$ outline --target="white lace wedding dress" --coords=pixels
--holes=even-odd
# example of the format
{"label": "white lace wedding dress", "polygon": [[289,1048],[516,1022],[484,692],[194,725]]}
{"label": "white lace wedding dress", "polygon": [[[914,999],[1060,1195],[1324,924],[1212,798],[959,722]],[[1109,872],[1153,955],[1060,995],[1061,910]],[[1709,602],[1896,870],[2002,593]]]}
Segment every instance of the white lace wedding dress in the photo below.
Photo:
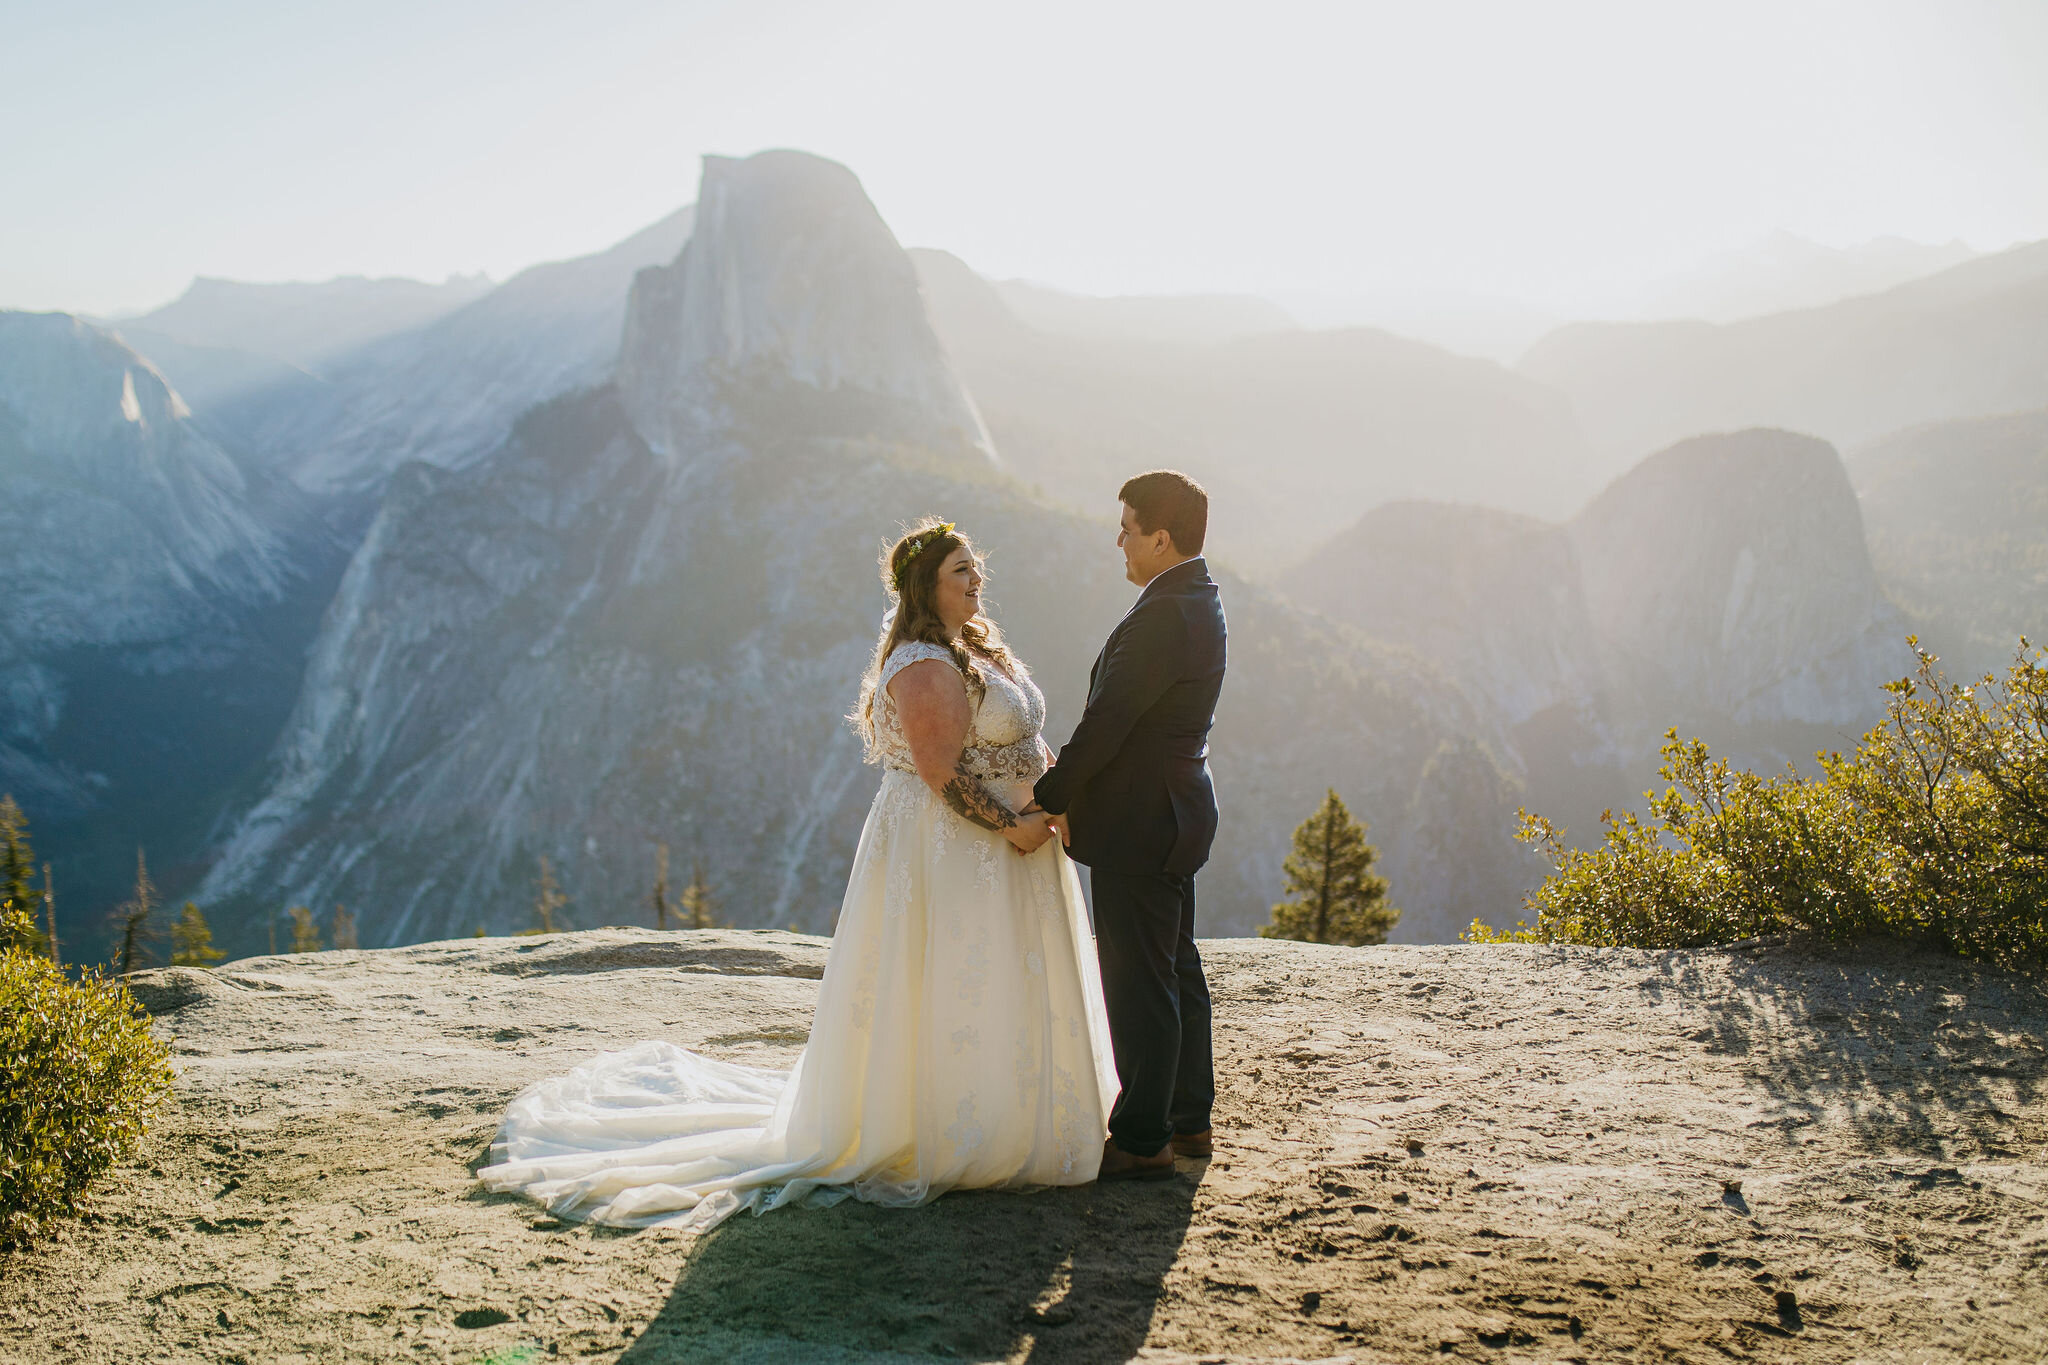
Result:
{"label": "white lace wedding dress", "polygon": [[[739,1210],[855,1197],[886,1205],[916,1205],[955,1187],[1074,1185],[1094,1180],[1116,1084],[1096,960],[1077,875],[1056,838],[1026,857],[1000,837],[955,815],[916,775],[887,684],[908,663],[952,657],[937,645],[906,643],[885,661],[873,715],[884,772],[858,844],[805,1052],[788,1074],[728,1064],[656,1040],[604,1055],[523,1091],[511,1104],[481,1179],[489,1189],[523,1191],[560,1216],[627,1227],[673,1222],[705,1228]],[[984,666],[986,689],[976,699],[966,755],[975,774],[1019,809],[1043,768],[1044,698],[1030,680]]]}

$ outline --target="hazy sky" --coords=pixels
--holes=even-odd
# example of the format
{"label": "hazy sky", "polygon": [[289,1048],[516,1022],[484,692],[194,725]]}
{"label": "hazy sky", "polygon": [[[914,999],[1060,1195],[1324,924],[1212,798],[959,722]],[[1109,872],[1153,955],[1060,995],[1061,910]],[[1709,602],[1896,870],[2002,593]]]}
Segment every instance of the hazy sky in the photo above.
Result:
{"label": "hazy sky", "polygon": [[2043,0],[1767,0],[1343,4],[890,3],[471,0],[0,2],[0,306],[106,312],[166,302],[197,273],[260,280],[484,271],[501,278],[530,263],[603,248],[692,198],[699,155],[796,146],[846,162],[906,244],[951,248],[980,270],[1090,292],[1447,290],[1508,296],[1553,310],[1595,309],[1628,287],[1780,228],[1841,246],[1886,233],[1989,247],[2048,236],[2048,9]]}

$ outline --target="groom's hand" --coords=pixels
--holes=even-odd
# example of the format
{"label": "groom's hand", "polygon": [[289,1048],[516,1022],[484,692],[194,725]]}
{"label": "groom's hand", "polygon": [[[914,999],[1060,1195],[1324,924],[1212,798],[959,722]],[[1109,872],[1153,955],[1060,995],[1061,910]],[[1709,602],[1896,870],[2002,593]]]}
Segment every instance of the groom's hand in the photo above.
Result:
{"label": "groom's hand", "polygon": [[1071,847],[1071,833],[1067,816],[1063,814],[1049,817],[1048,824],[1059,836],[1064,847]]}

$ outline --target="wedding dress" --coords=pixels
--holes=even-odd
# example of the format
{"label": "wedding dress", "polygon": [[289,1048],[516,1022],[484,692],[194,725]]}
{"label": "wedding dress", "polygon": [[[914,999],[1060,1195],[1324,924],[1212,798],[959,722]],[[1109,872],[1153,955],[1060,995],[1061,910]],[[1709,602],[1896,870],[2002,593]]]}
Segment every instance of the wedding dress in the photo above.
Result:
{"label": "wedding dress", "polygon": [[[1094,1180],[1116,1082],[1095,954],[1077,874],[1056,837],[1029,855],[951,811],[917,775],[887,684],[904,666],[927,658],[953,664],[947,649],[910,641],[885,660],[873,710],[883,776],[858,843],[805,1052],[787,1074],[717,1061],[662,1041],[643,1042],[527,1088],[511,1104],[481,1177],[488,1189],[522,1191],[562,1216],[623,1227],[673,1223],[705,1228],[746,1207],[759,1212],[790,1202],[829,1203],[850,1195],[885,1205],[916,1205],[953,1188],[1070,1185]],[[974,711],[965,754],[970,771],[1019,810],[1044,767],[1044,698],[1022,669],[1015,679],[984,663],[985,689],[968,688]]]}

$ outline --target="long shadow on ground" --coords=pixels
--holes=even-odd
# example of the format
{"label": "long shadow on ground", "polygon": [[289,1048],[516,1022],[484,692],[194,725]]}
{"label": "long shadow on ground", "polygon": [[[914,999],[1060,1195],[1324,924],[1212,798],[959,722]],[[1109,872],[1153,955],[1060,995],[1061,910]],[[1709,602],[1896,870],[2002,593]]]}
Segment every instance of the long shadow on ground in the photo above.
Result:
{"label": "long shadow on ground", "polygon": [[1000,1359],[1018,1355],[1035,1362],[1125,1361],[1143,1345],[1168,1272],[1186,1235],[1201,1168],[1184,1165],[1173,1183],[1047,1190],[1032,1193],[958,1192],[919,1209],[883,1209],[850,1201],[826,1210],[790,1209],[732,1219],[699,1241],[663,1310],[620,1358],[624,1362],[910,1359]]}
{"label": "long shadow on ground", "polygon": [[1726,987],[1707,973],[1693,954],[1674,954],[1665,965],[1672,989],[1715,1005],[1710,1024],[1694,1037],[1712,1052],[1740,1058],[1749,1083],[1775,1100],[1785,1115],[1772,1123],[1791,1145],[1831,1106],[1844,1113],[1857,1140],[1874,1153],[1900,1149],[1939,1157],[2009,1158],[2028,1140],[2002,1102],[2022,1107],[2036,1103],[2048,1079],[2048,1047],[2030,1034],[2048,1007],[2048,990],[2017,974],[1902,945],[1868,944],[1849,951],[1815,945],[1728,964]]}

